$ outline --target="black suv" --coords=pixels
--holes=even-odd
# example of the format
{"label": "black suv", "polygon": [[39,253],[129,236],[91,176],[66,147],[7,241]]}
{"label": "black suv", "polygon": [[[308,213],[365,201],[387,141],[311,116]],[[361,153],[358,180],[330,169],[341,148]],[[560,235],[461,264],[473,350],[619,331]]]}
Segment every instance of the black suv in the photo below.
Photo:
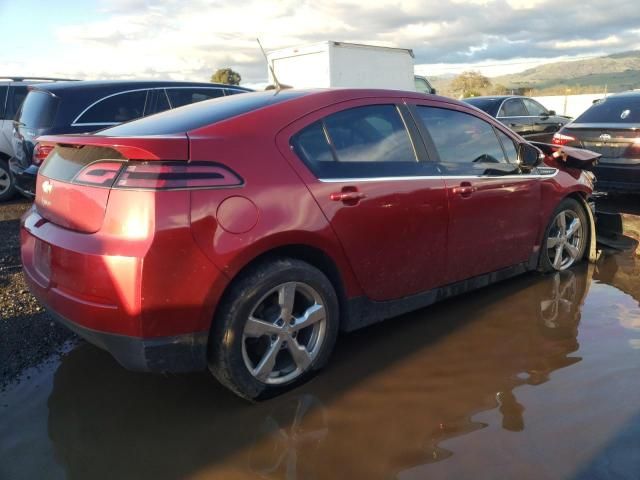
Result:
{"label": "black suv", "polygon": [[16,188],[27,196],[35,196],[35,182],[39,166],[50,151],[37,145],[36,138],[42,135],[83,133],[92,132],[152,114],[204,100],[252,91],[243,87],[209,83],[158,81],[83,81],[40,84],[31,86],[13,125],[13,148],[14,156],[9,162]]}
{"label": "black suv", "polygon": [[556,132],[570,121],[570,117],[557,115],[555,111],[547,109],[534,99],[521,96],[485,96],[467,98],[463,101],[480,109],[497,119],[518,134],[529,140],[549,143]]}

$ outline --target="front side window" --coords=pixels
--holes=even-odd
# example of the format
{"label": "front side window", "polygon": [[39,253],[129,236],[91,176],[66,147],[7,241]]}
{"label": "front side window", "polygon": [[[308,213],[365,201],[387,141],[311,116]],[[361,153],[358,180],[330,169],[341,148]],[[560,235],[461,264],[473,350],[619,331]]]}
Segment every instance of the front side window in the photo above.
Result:
{"label": "front side window", "polygon": [[218,88],[167,88],[167,92],[172,108],[176,108],[182,106],[224,96],[223,90]]}
{"label": "front side window", "polygon": [[509,99],[504,102],[498,114],[498,117],[507,117],[528,116],[529,114],[522,100],[520,99]]}
{"label": "front side window", "polygon": [[354,108],[335,113],[310,125],[292,137],[291,144],[297,153],[318,178],[360,178],[393,177],[409,175],[418,175],[422,173],[422,165],[417,158],[410,137],[396,105],[373,105]]}
{"label": "front side window", "polygon": [[141,91],[126,92],[107,97],[97,103],[84,113],[75,123],[80,124],[111,124],[120,123],[139,118],[143,116],[148,90],[139,90]]}
{"label": "front side window", "polygon": [[522,99],[528,111],[530,116],[542,116],[549,115],[547,111],[543,106],[536,102],[530,99]]}
{"label": "front side window", "polygon": [[515,142],[508,136],[504,133],[498,130],[496,130],[501,142],[508,161],[515,164],[518,163],[518,157],[517,148]]}
{"label": "front side window", "polygon": [[418,106],[417,110],[419,118],[427,130],[439,155],[440,163],[446,165],[452,165],[461,164],[467,166],[479,164],[495,164],[506,163],[504,152],[492,125],[470,114],[447,109]]}

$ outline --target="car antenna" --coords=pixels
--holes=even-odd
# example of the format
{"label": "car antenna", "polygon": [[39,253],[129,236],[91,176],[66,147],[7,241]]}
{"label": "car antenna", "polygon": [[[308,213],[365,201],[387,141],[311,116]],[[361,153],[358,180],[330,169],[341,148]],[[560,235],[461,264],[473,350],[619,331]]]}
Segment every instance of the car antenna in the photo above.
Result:
{"label": "car antenna", "polygon": [[282,89],[281,85],[278,80],[272,65],[270,63],[267,56],[265,51],[258,37],[256,39],[259,45],[261,51],[265,59],[273,77],[274,83],[275,83],[277,92],[278,92]]}

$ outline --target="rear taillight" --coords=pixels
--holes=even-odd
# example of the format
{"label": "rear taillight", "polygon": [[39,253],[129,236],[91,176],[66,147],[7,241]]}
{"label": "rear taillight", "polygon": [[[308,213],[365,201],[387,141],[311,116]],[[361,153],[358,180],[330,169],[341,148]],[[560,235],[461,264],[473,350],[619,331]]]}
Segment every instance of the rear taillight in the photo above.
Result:
{"label": "rear taillight", "polygon": [[566,145],[577,140],[575,138],[571,136],[560,133],[555,133],[552,139],[552,144],[559,145]]}
{"label": "rear taillight", "polygon": [[124,162],[114,161],[98,161],[87,166],[80,171],[72,181],[72,183],[109,188],[166,190],[167,189],[216,188],[231,187],[240,185],[244,182],[237,174],[221,164],[209,162],[199,162],[135,161]]}
{"label": "rear taillight", "polygon": [[37,143],[34,148],[32,158],[32,163],[38,166],[42,164],[49,154],[54,148],[54,145],[50,145]]}

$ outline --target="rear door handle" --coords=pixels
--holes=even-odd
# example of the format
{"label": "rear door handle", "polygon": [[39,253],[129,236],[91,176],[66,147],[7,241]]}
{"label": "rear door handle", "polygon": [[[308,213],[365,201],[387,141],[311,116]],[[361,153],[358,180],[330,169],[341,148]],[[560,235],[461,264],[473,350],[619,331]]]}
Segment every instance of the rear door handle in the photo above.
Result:
{"label": "rear door handle", "polygon": [[469,182],[463,182],[458,186],[452,187],[452,192],[465,198],[471,197],[472,193],[476,191],[476,187],[475,187]]}
{"label": "rear door handle", "polygon": [[334,201],[338,201],[343,203],[347,205],[356,205],[361,200],[367,197],[364,193],[358,191],[356,187],[344,187],[340,192],[334,192],[330,194],[330,200]]}

